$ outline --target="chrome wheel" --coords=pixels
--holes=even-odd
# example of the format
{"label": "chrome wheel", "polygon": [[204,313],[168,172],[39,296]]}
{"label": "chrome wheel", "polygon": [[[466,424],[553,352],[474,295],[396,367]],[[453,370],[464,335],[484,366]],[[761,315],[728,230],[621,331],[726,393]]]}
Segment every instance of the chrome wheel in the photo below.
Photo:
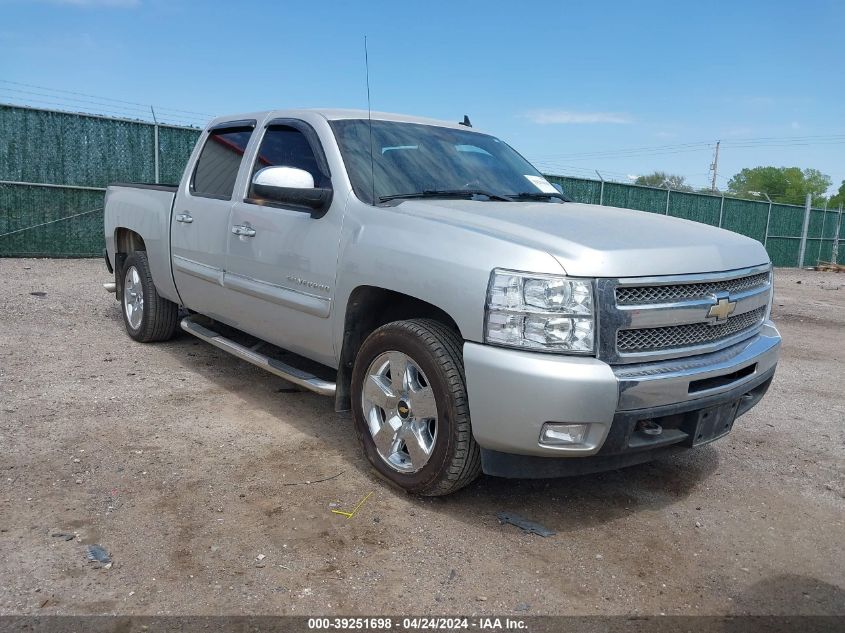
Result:
{"label": "chrome wheel", "polygon": [[135,266],[130,266],[125,273],[123,292],[123,303],[127,321],[133,330],[137,330],[140,328],[143,315],[144,299],[143,289],[139,273]]}
{"label": "chrome wheel", "polygon": [[431,385],[421,368],[406,354],[396,351],[388,351],[377,356],[367,369],[362,392],[362,406],[365,419],[379,456],[393,469],[403,473],[413,473],[423,468],[431,457],[437,434],[437,409],[434,395]]}

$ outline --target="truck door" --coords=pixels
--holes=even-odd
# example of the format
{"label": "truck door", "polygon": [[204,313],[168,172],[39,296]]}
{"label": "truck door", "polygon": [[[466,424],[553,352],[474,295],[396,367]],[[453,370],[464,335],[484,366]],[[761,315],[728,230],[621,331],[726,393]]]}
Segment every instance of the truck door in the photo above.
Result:
{"label": "truck door", "polygon": [[186,307],[215,318],[226,313],[226,293],[223,283],[229,232],[229,223],[234,189],[247,145],[254,129],[255,121],[233,121],[214,126],[207,131],[192,172],[183,179],[175,200],[171,221],[171,248],[174,278],[181,300]]}
{"label": "truck door", "polygon": [[253,174],[264,167],[273,166],[295,167],[310,172],[317,187],[331,187],[331,175],[318,135],[308,123],[294,119],[276,119],[268,122],[258,133],[262,135],[248,174],[245,198],[237,200],[233,204],[224,284],[232,295],[238,294],[238,322],[232,325],[279,346],[327,364],[334,362],[332,329],[329,317],[336,274],[337,251],[346,196],[335,193],[329,210],[321,217],[313,217],[308,209],[261,199],[255,193],[251,184]]}

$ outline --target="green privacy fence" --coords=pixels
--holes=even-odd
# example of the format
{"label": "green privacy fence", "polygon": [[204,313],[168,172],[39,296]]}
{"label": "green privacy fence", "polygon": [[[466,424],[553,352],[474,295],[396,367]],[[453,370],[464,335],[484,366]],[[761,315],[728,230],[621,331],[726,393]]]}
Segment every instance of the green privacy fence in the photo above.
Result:
{"label": "green privacy fence", "polygon": [[181,179],[182,172],[200,132],[198,129],[91,115],[4,105],[0,105],[0,256],[67,257],[100,256],[104,247],[102,214],[104,190],[108,183],[122,181],[176,183]]}
{"label": "green privacy fence", "polygon": [[[682,218],[721,227],[756,239],[764,244],[775,266],[798,267],[805,214],[805,207],[705,194],[684,192],[597,180],[551,175],[546,175],[549,180],[560,185],[568,196],[579,202],[620,207]],[[832,261],[834,247],[837,241],[841,244],[845,239],[845,226],[841,209],[814,209],[810,211],[802,266],[814,266],[820,261]],[[845,244],[838,249],[838,263],[845,264]]]}
{"label": "green privacy fence", "polygon": [[[178,183],[200,129],[0,104],[0,256],[69,257],[100,256],[103,248],[102,221],[103,192],[107,183],[120,181]],[[803,207],[677,191],[595,180],[549,175],[548,179],[561,185],[568,196],[578,202],[608,205],[673,216],[723,227],[763,242],[776,266],[798,266],[805,211]],[[840,241],[845,239],[845,228],[839,210],[812,209],[809,217],[803,266],[831,260],[838,229]],[[838,249],[838,263],[845,263],[845,247]]]}

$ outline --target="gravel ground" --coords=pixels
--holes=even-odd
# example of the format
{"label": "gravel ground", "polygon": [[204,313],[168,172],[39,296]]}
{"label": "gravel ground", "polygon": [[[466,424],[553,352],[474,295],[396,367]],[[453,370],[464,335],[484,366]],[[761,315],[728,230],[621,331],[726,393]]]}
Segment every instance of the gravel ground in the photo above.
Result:
{"label": "gravel ground", "polygon": [[[184,334],[167,344],[137,345],[125,335],[116,301],[99,286],[109,278],[100,260],[0,260],[0,614],[404,614],[845,614],[845,514],[843,362],[845,355],[845,274],[777,270],[775,318],[785,338],[783,359],[769,395],[720,442],[644,465],[604,474],[548,481],[510,481],[486,477],[447,499],[420,499],[397,492],[373,476],[359,449],[347,414],[334,414],[331,400],[288,389],[284,382]],[[519,513],[558,532],[545,539],[499,523],[494,515],[501,510]],[[88,544],[99,544],[110,553],[114,564],[107,569],[85,560]],[[330,511],[353,507],[372,492],[351,519]]]}

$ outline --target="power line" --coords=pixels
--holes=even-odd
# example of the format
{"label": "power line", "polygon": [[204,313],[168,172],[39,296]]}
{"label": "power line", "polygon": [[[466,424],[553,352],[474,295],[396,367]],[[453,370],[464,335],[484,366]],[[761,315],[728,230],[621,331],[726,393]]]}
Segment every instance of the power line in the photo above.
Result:
{"label": "power line", "polygon": [[738,149],[765,147],[789,147],[812,146],[838,145],[845,144],[845,137],[838,139],[831,139],[823,141],[803,142],[782,142],[756,143],[725,145],[728,147]]}
{"label": "power line", "polygon": [[[28,107],[38,109],[46,109],[54,111],[87,116],[100,117],[131,122],[150,123],[149,117],[144,118],[134,113],[130,114],[99,108],[86,107],[78,104],[71,104],[38,98],[24,99],[22,103],[18,98],[13,98],[14,102],[4,100],[0,94],[0,104],[12,107]],[[158,122],[165,125],[194,127],[203,125],[205,121],[172,118],[168,117],[168,122]]]}
{"label": "power line", "polygon": [[644,147],[622,148],[614,150],[607,150],[561,154],[550,154],[544,156],[557,158],[582,157],[589,157],[623,153],[634,152],[668,151],[678,149],[692,147],[703,147],[708,148],[712,146],[712,142],[698,142],[694,143],[687,143],[668,145]]}
{"label": "power line", "polygon": [[790,136],[760,137],[740,137],[733,140],[741,142],[749,141],[772,140],[808,140],[817,139],[834,138],[845,137],[845,134],[825,134],[821,135]]}
{"label": "power line", "polygon": [[[551,154],[539,156],[537,158],[560,158],[568,160],[584,160],[607,157],[620,157],[651,156],[710,150],[715,146],[712,141],[655,146],[626,148],[588,152],[561,154]],[[741,148],[762,147],[783,147],[813,145],[836,145],[845,143],[845,134],[803,136],[741,138],[720,142],[723,147]]]}
{"label": "power line", "polygon": [[[67,107],[76,108],[86,107],[90,109],[95,109],[90,106],[97,106],[98,110],[111,113],[117,113],[123,116],[134,116],[138,118],[149,118],[150,108],[138,108],[115,105],[71,97],[59,97],[50,94],[7,88],[0,86],[0,93],[6,93],[9,98],[20,98],[24,100],[57,104]],[[166,118],[193,121],[206,121],[197,117],[177,116],[165,113]],[[78,102],[73,104],[51,101],[55,98]],[[40,98],[45,96],[47,99]]]}
{"label": "power line", "polygon": [[[2,79],[0,79],[0,83],[4,83],[53,92],[80,96],[123,104],[138,106],[143,106],[146,110],[150,104],[143,103],[98,96],[80,92],[51,88],[43,86],[25,83]],[[178,113],[199,115],[201,117],[213,118],[215,115],[202,112],[190,111],[164,107],[153,104],[157,110],[164,111],[178,112]]]}

